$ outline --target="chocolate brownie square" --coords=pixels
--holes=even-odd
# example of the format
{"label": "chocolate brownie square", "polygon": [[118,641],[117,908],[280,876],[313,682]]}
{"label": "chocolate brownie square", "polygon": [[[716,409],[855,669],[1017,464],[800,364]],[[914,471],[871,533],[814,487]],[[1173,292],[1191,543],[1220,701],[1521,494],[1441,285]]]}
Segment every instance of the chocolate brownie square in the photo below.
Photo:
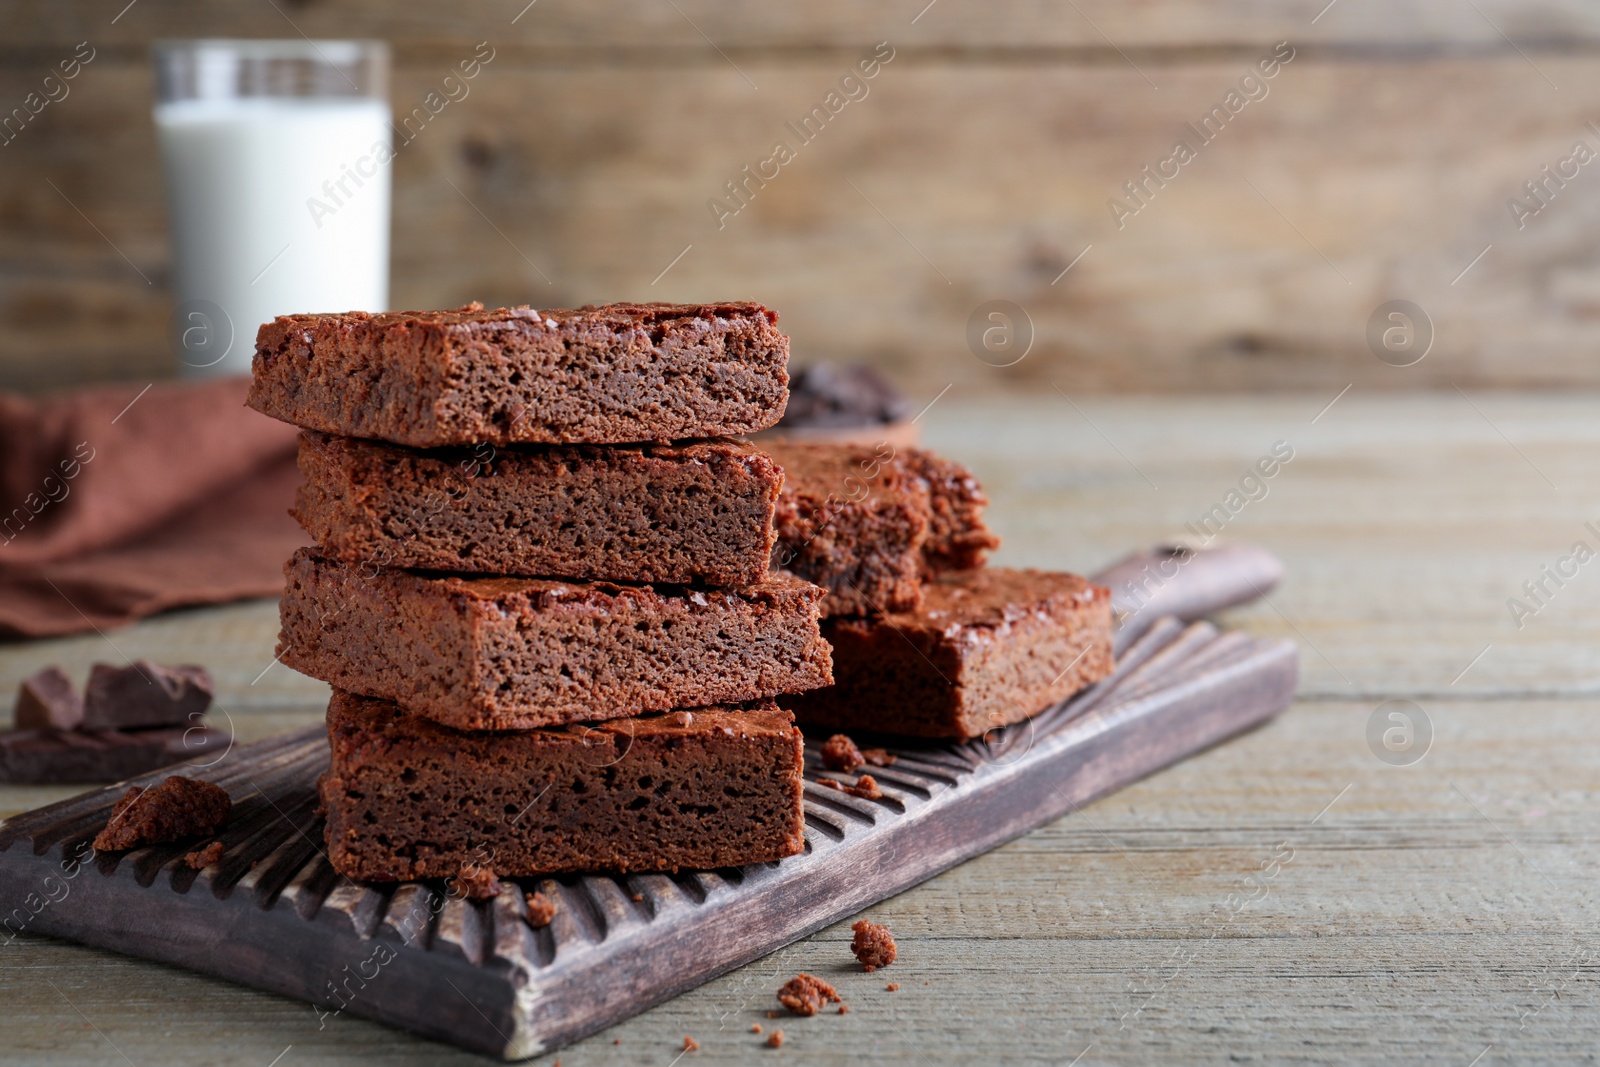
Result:
{"label": "chocolate brownie square", "polygon": [[755,585],[726,591],[511,578],[469,578],[364,566],[326,559],[313,549],[301,549],[285,567],[287,589],[280,605],[280,659],[288,666],[352,692],[393,699],[421,715],[460,729],[517,729],[764,698],[830,684],[830,651],[817,625],[822,589],[789,575],[775,574]]}
{"label": "chocolate brownie square", "polygon": [[768,862],[803,849],[802,775],[803,740],[790,715],[768,701],[741,707],[717,707],[511,733],[461,732],[405,711],[392,702],[356,696],[336,689],[327,710],[332,764],[318,785],[327,816],[326,838],[331,865],[351,879],[381,881],[455,876],[468,861],[505,876],[601,871],[671,871]]}
{"label": "chocolate brownie square", "polygon": [[777,314],[752,302],[693,305],[621,303],[573,310],[487,309],[476,303],[450,310],[281,316],[259,328],[248,405],[265,414],[301,427],[422,447],[523,442],[611,444],[744,434],[774,425],[782,415],[786,403],[788,340],[776,327]]}
{"label": "chocolate brownie square", "polygon": [[426,451],[306,431],[301,438],[298,463],[305,478],[292,513],[329,556],[384,565],[487,574],[739,586],[763,581],[774,543],[773,518],[783,473],[768,456],[746,443],[720,439],[678,445],[604,446],[541,446]]}
{"label": "chocolate brownie square", "polygon": [[802,724],[937,738],[967,739],[1032,716],[1112,672],[1112,616],[1109,591],[1073,574],[995,568],[946,573],[928,584],[921,610],[866,619],[827,619],[822,630],[832,645],[835,685],[784,699]]}
{"label": "chocolate brownie square", "polygon": [[887,443],[871,446],[766,442],[762,446],[783,470],[784,481],[774,518],[778,542],[772,553],[773,564],[827,588],[824,616],[913,611],[922,603],[923,581],[947,570],[979,566],[998,540],[984,525],[980,514],[987,502],[975,478],[963,466],[920,449],[898,449]]}

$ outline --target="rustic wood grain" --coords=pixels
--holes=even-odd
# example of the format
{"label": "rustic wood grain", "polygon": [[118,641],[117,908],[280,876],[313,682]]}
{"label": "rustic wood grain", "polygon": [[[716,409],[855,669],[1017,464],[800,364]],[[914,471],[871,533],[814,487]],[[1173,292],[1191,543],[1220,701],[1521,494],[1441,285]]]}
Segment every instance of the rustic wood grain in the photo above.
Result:
{"label": "rustic wood grain", "polygon": [[[183,862],[184,845],[164,845],[84,859],[89,840],[123,792],[121,785],[90,792],[0,825],[0,899],[13,901],[7,933],[52,934],[190,968],[307,1000],[336,1016],[345,1010],[511,1060],[562,1047],[819,928],[1277,714],[1290,702],[1298,675],[1298,653],[1290,642],[1254,641],[1166,618],[1120,650],[1116,673],[1061,706],[974,742],[889,748],[898,761],[877,773],[883,792],[877,803],[807,785],[805,856],[730,871],[542,880],[541,888],[556,900],[558,921],[542,933],[524,923],[523,885],[507,884],[491,908],[444,897],[429,883],[363,887],[339,877],[321,853],[322,821],[314,812],[316,777],[326,769],[326,742],[316,726],[200,762],[195,772],[240,798],[221,840],[221,859],[197,874]],[[1196,587],[1190,604],[1238,599],[1225,574],[1237,560],[1199,556],[1172,584]],[[429,921],[412,928],[418,896],[431,898]],[[814,737],[807,778],[825,783]]]}
{"label": "rustic wood grain", "polygon": [[[1281,438],[1297,455],[1237,520],[1237,534],[1270,547],[1289,567],[1271,603],[1230,612],[1230,624],[1301,642],[1305,698],[1282,718],[868,910],[900,938],[901,959],[883,974],[851,973],[844,922],[559,1053],[562,1064],[669,1063],[692,1033],[703,1049],[679,1062],[745,1064],[762,1055],[811,1063],[1068,1063],[1128,1063],[1467,1063],[1493,1064],[1582,1061],[1600,1042],[1597,992],[1592,961],[1593,870],[1600,861],[1600,730],[1595,713],[1600,648],[1589,569],[1518,633],[1503,601],[1597,518],[1590,488],[1600,476],[1600,397],[1470,395],[1494,427],[1459,396],[1390,397],[1357,387],[1320,415],[1342,384],[1319,395],[1185,399],[978,400],[953,389],[924,416],[925,443],[969,462],[987,482],[1002,564],[1099,568],[1136,545],[1176,536]],[[0,1039],[14,1060],[44,1064],[120,1061],[197,1064],[293,1062],[480,1063],[484,1060],[346,1016],[319,1027],[308,1006],[180,971],[45,938],[2,945]],[[272,654],[275,607],[255,604],[163,616],[108,635],[127,655],[207,663],[240,730],[254,739],[318,720],[326,689],[276,666],[251,685]],[[1435,725],[1435,747],[1414,767],[1385,766],[1368,749],[1364,726],[1379,700],[1415,699]],[[853,1011],[799,1022],[765,1019],[775,988],[799,969],[839,981]],[[93,636],[0,648],[0,691],[43,664],[117,658],[103,637]],[[1219,927],[1226,896],[1284,840],[1297,851],[1264,898]],[[76,788],[0,788],[0,815],[75,794]],[[785,1052],[768,1051],[750,1024],[785,1028]],[[1352,677],[1349,686],[1300,637],[1303,633]],[[1494,647],[1453,686],[1449,683],[1487,642]],[[1562,487],[1552,490],[1515,449]]]}
{"label": "rustic wood grain", "polygon": [[[139,4],[112,27],[106,5],[17,3],[16,34],[0,51],[0,102],[25,97],[59,49],[87,36],[106,45],[72,87],[0,153],[0,387],[38,389],[94,377],[140,378],[171,372],[164,331],[170,273],[145,45],[159,34],[385,35],[397,42],[394,106],[407,113],[477,39],[503,44],[464,100],[441,113],[396,161],[393,303],[429,307],[472,299],[538,303],[755,296],[781,309],[799,359],[869,359],[915,388],[1035,389],[1057,375],[1084,391],[1251,389],[1594,385],[1600,288],[1589,167],[1519,230],[1506,202],[1582,138],[1599,150],[1600,77],[1590,57],[1600,16],[1573,0],[1537,4],[1340,1],[1313,25],[1321,4],[1147,2],[977,6],[941,0],[920,18],[839,3],[812,8],[628,2],[598,8],[542,0],[511,26],[520,4],[455,6]],[[1120,230],[1107,201],[1231,88],[1255,57],[1285,38],[1299,51],[1256,102]],[[897,56],[797,159],[719,231],[705,204],[826,93],[862,49],[888,38]],[[1434,355],[1403,371],[1375,360],[1363,339],[1373,309],[1397,297],[1420,303],[1435,326]],[[1003,370],[983,365],[967,350],[967,318],[991,298],[1025,307],[1037,338],[1026,360]]]}
{"label": "rustic wood grain", "polygon": [[1502,32],[1527,47],[1565,41],[1593,42],[1600,34],[1600,16],[1578,0],[1480,0],[1475,6],[1428,0],[1397,6],[1377,0],[1342,0],[1323,14],[1327,1],[1234,0],[1203,5],[1187,0],[1078,0],[1074,5],[1018,0],[979,5],[911,0],[884,6],[829,0],[799,6],[734,4],[721,0],[678,0],[673,6],[644,0],[521,0],[464,0],[447,6],[367,0],[304,0],[278,5],[235,5],[216,0],[183,0],[156,5],[111,22],[123,5],[107,2],[12,0],[7,13],[13,24],[6,43],[12,49],[49,47],[90,37],[121,47],[138,46],[154,37],[246,36],[389,37],[412,49],[469,45],[487,37],[533,49],[590,53],[608,50],[686,51],[705,61],[719,61],[715,50],[807,50],[903,38],[920,46],[945,50],[1067,48],[1112,52],[1110,45],[1125,48],[1225,46],[1316,34],[1330,43],[1397,49],[1412,41],[1444,45],[1505,47]]}

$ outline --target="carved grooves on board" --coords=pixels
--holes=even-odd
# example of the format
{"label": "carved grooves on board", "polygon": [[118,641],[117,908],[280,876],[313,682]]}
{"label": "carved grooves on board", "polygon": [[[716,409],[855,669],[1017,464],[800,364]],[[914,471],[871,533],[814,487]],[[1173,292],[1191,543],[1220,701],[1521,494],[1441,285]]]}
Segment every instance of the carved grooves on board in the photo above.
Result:
{"label": "carved grooves on board", "polygon": [[[242,748],[210,767],[179,771],[218,782],[235,797],[235,815],[221,837],[226,851],[220,863],[196,873],[182,859],[192,846],[161,846],[94,858],[102,874],[180,893],[210,892],[221,899],[245,892],[258,908],[291,908],[304,921],[333,925],[362,939],[383,936],[404,939],[412,949],[455,955],[479,966],[492,963],[543,968],[692,909],[732,900],[778,876],[786,865],[817,862],[861,837],[884,829],[967,782],[983,767],[1020,761],[1035,745],[1093,712],[1104,713],[1259,653],[1263,644],[1200,622],[1187,626],[1164,618],[1122,652],[1114,675],[1037,717],[964,744],[886,745],[897,760],[889,767],[861,769],[876,778],[884,796],[872,801],[817,784],[820,779],[854,780],[823,768],[816,738],[807,740],[804,798],[806,853],[785,862],[718,871],[506,879],[498,898],[469,902],[449,895],[441,883],[362,886],[334,872],[324,854],[322,817],[316,811],[315,782],[328,760],[320,726]],[[39,854],[82,855],[126,783],[19,816],[0,826],[0,852],[21,845]],[[542,890],[558,904],[552,923],[536,930],[525,919],[524,893]],[[163,772],[130,780],[137,783],[159,780]]]}

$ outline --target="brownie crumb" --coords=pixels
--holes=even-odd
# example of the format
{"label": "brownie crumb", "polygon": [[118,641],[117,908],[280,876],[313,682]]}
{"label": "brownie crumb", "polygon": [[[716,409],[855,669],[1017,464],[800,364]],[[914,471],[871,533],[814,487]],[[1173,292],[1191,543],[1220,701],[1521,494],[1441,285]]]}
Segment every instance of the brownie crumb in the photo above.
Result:
{"label": "brownie crumb", "polygon": [[224,852],[224,847],[222,841],[213,841],[203,849],[187,853],[184,858],[185,863],[190,867],[197,870],[201,870],[219,862]]}
{"label": "brownie crumb", "polygon": [[553,919],[557,909],[554,901],[541,891],[536,891],[525,895],[527,920],[534,928],[541,928],[549,925]]}
{"label": "brownie crumb", "polygon": [[757,1034],[762,1033],[763,1029],[762,1025],[758,1023],[754,1023],[751,1027],[751,1032]]}
{"label": "brownie crumb", "polygon": [[886,986],[886,990],[890,992],[894,992],[898,991],[900,987],[898,983],[892,982]]}
{"label": "brownie crumb", "polygon": [[784,1042],[784,1033],[780,1028],[772,1032],[768,1037],[766,1042],[769,1047],[776,1048],[780,1048]]}
{"label": "brownie crumb", "polygon": [[861,775],[854,784],[848,784],[831,779],[823,778],[817,779],[817,784],[829,787],[841,792],[847,793],[863,799],[873,800],[881,798],[883,794],[875,779],[868,775]]}
{"label": "brownie crumb", "polygon": [[842,1015],[849,1013],[849,1008],[847,1004],[841,1003],[838,1008],[838,1014]]}
{"label": "brownie crumb", "polygon": [[779,1000],[794,1014],[804,1016],[813,1016],[828,1002],[840,1002],[841,998],[833,986],[816,976],[801,973],[784,985],[777,994]]}
{"label": "brownie crumb", "polygon": [[231,800],[226,790],[212,783],[178,776],[171,776],[152,788],[131,787],[116,804],[106,827],[93,841],[97,851],[119,851],[150,844],[164,843],[215,834],[226,822],[231,810]]}
{"label": "brownie crumb", "polygon": [[461,864],[460,873],[448,882],[454,891],[466,899],[477,900],[491,899],[500,893],[500,882],[492,868],[468,861]]}
{"label": "brownie crumb", "polygon": [[701,1048],[699,1044],[692,1036],[685,1035],[683,1043],[683,1052],[697,1051]]}
{"label": "brownie crumb", "polygon": [[882,748],[871,748],[860,751],[864,763],[877,767],[885,767],[893,765],[897,761],[897,757]]}
{"label": "brownie crumb", "polygon": [[821,747],[821,755],[824,766],[833,771],[851,772],[865,763],[863,755],[851,738],[843,734],[836,734],[827,739]]}
{"label": "brownie crumb", "polygon": [[853,936],[851,950],[867,973],[893,963],[897,957],[897,947],[890,930],[887,926],[862,919],[852,925]]}

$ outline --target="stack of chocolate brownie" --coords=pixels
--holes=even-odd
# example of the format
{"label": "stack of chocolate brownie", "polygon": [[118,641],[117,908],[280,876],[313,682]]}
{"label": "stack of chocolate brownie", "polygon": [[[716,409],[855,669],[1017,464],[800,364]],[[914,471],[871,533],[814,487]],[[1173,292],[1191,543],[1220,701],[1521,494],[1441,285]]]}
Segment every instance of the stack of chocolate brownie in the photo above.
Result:
{"label": "stack of chocolate brownie", "polygon": [[801,734],[773,698],[830,684],[830,651],[818,627],[826,590],[771,566],[783,470],[764,452],[734,437],[774,425],[785,409],[788,343],[771,311],[753,303],[687,306],[622,304],[560,312],[515,309],[288,316],[260,328],[250,406],[302,428],[299,463],[305,479],[293,512],[317,542],[288,561],[279,652],[283,663],[334,685],[328,713],[332,765],[321,784],[331,862],[348,877],[378,881],[457,876],[470,869],[509,875],[715,867],[772,860],[802,850]]}
{"label": "stack of chocolate brownie", "polygon": [[826,588],[824,633],[832,647],[835,684],[783,699],[801,723],[831,728],[965,741],[1031,717],[1112,672],[1112,619],[1109,591],[1073,574],[985,567],[986,555],[999,544],[981,518],[987,499],[967,468],[919,449],[773,442],[764,446],[787,474],[778,514],[776,559],[792,572]]}

